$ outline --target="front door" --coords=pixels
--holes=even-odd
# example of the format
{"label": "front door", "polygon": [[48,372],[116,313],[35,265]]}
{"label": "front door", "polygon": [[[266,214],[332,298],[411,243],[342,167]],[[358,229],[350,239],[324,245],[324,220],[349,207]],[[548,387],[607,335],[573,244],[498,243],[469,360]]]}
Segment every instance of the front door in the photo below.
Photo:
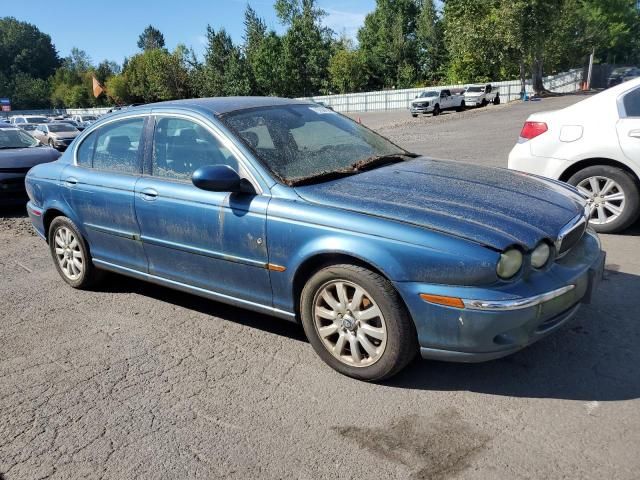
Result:
{"label": "front door", "polygon": [[196,188],[191,182],[192,173],[198,168],[206,165],[225,164],[242,173],[243,168],[212,131],[200,121],[179,117],[157,116],[153,145],[145,174],[136,185],[135,205],[144,249],[149,261],[149,273],[154,275],[228,296],[270,306],[272,301],[265,236],[267,208],[269,197],[265,195],[207,191]]}
{"label": "front door", "polygon": [[103,126],[87,136],[78,147],[76,158],[77,162],[64,169],[61,179],[65,189],[65,196],[88,239],[92,256],[95,260],[126,267],[145,272],[148,264],[140,240],[140,232],[135,215],[134,202],[134,190],[141,173],[141,161],[143,154],[143,134],[145,117],[137,117],[119,120]]}

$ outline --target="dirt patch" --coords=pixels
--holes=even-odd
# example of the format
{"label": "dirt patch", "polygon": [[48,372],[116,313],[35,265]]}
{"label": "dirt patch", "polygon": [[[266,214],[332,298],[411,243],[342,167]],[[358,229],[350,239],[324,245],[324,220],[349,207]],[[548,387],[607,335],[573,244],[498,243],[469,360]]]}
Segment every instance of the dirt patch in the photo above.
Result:
{"label": "dirt patch", "polygon": [[35,230],[33,228],[30,219],[26,217],[0,217],[0,235],[17,236],[36,236]]}
{"label": "dirt patch", "polygon": [[396,463],[401,464],[413,470],[411,478],[418,480],[448,479],[471,466],[471,460],[485,449],[491,437],[479,431],[472,425],[462,419],[458,411],[452,408],[439,411],[434,417],[429,418],[413,415],[404,417],[386,426],[375,428],[353,426],[333,428],[344,437],[356,442],[359,446]]}

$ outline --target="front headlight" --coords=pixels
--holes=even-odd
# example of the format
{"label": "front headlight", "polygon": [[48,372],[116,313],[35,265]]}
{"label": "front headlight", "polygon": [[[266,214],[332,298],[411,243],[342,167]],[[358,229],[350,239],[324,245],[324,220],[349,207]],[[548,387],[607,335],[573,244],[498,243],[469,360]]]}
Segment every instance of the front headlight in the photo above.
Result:
{"label": "front headlight", "polygon": [[523,261],[523,256],[521,252],[515,248],[511,248],[502,253],[499,260],[496,268],[496,272],[499,277],[503,279],[508,279],[514,276],[521,269]]}
{"label": "front headlight", "polygon": [[551,249],[548,243],[543,241],[532,251],[531,256],[531,265],[535,268],[539,269],[545,266],[549,259],[551,254]]}

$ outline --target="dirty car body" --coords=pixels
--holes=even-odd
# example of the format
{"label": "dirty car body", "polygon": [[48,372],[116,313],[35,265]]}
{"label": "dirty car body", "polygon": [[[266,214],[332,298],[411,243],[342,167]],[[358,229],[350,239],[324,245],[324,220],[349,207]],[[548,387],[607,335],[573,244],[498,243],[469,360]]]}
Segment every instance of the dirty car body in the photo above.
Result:
{"label": "dirty car body", "polygon": [[[581,302],[587,301],[602,272],[604,258],[597,235],[586,228],[585,199],[573,188],[561,183],[505,170],[432,160],[410,153],[347,118],[315,104],[285,99],[239,98],[189,100],[147,105],[103,118],[85,130],[58,162],[33,168],[27,178],[30,216],[38,233],[50,243],[60,241],[50,231],[60,217],[68,218],[67,228],[85,240],[88,257],[77,275],[94,266],[301,323],[312,344],[324,360],[342,373],[366,380],[378,380],[397,372],[418,349],[424,358],[469,362],[488,360],[510,354],[554,331],[574,316]],[[52,256],[67,254],[73,242],[52,245]],[[399,348],[410,352],[392,365],[381,366]]]}

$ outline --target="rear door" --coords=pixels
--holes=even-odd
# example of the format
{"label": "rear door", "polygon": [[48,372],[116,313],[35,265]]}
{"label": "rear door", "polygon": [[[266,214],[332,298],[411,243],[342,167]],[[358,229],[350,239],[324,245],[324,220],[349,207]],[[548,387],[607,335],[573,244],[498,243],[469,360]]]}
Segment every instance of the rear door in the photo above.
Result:
{"label": "rear door", "polygon": [[147,263],[140,239],[140,232],[136,218],[134,204],[134,194],[135,186],[141,175],[141,168],[144,151],[143,135],[146,116],[138,115],[112,121],[98,128],[85,137],[76,150],[74,162],[63,171],[61,179],[65,188],[65,196],[88,239],[92,257],[99,264],[101,262],[147,272]]}
{"label": "rear door", "polygon": [[616,128],[620,145],[623,152],[626,157],[640,167],[640,86],[623,95],[619,101],[619,105],[620,117],[617,123]]}

